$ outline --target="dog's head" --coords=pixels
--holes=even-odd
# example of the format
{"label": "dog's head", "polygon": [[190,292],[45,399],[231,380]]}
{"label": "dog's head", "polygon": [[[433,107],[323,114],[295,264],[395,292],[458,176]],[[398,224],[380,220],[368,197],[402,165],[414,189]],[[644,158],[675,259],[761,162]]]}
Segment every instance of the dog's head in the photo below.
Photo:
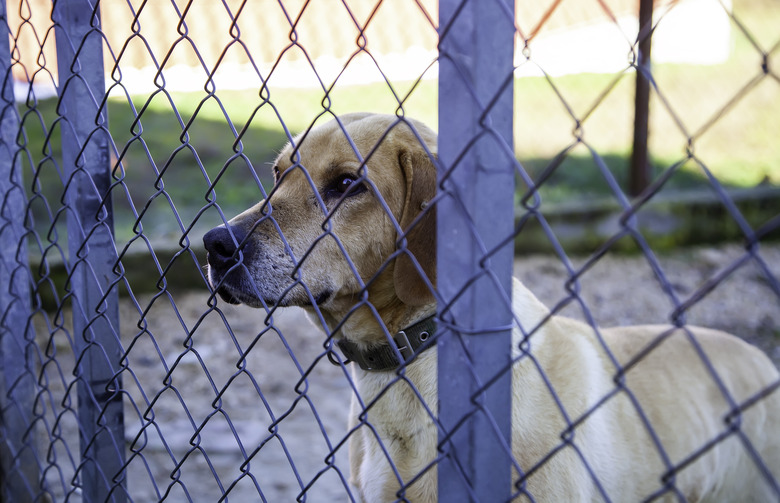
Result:
{"label": "dog's head", "polygon": [[212,285],[224,300],[256,307],[276,305],[319,306],[327,310],[329,306],[352,304],[368,295],[368,303],[400,302],[410,306],[428,304],[434,301],[428,284],[435,284],[435,215],[429,203],[435,194],[436,174],[432,158],[436,151],[436,135],[422,123],[393,116],[369,114],[349,114],[311,129],[297,137],[283,149],[273,165],[275,184],[267,199],[203,236],[208,255],[208,276]]}

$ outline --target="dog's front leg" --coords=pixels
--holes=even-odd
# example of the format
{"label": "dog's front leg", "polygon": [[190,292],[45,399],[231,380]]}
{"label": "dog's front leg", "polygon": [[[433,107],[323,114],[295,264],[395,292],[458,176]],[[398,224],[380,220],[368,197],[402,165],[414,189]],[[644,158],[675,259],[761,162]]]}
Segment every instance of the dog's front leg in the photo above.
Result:
{"label": "dog's front leg", "polygon": [[355,429],[359,421],[358,417],[361,410],[359,402],[357,397],[353,396],[351,402],[348,426],[348,430],[351,434],[349,441],[349,455],[350,475],[349,480],[351,493],[357,497],[357,503],[365,503],[365,498],[362,490],[360,469],[363,463],[365,444],[363,429]]}

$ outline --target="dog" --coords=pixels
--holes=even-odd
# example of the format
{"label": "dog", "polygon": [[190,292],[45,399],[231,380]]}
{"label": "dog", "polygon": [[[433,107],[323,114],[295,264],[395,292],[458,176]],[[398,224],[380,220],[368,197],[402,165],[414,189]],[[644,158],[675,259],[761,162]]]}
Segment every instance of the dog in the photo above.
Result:
{"label": "dog", "polygon": [[[416,120],[362,113],[341,116],[302,133],[281,151],[274,164],[275,185],[265,200],[205,235],[209,282],[224,301],[257,307],[300,306],[326,326],[351,364],[358,395],[352,399],[349,454],[352,483],[364,502],[406,501],[432,502],[437,500],[437,365],[432,320],[436,313],[435,282],[436,217],[430,203],[436,195],[436,134]],[[512,286],[513,332],[512,418],[513,488],[519,501],[571,502],[600,501],[777,501],[780,478],[780,375],[771,361],[758,349],[727,333],[698,327],[642,326],[601,329],[551,313],[525,286],[515,279]],[[573,432],[564,446],[561,439],[574,421]],[[743,403],[763,390],[770,390],[758,399]]]}

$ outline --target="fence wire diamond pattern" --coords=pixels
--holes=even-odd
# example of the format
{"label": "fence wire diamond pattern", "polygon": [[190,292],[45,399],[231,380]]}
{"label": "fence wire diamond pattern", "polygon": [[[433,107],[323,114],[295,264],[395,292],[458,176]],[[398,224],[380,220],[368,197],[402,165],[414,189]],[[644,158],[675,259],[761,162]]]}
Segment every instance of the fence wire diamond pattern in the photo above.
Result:
{"label": "fence wire diamond pattern", "polygon": [[[8,0],[0,3],[2,99],[0,118],[0,244],[1,490],[6,501],[574,501],[681,501],[758,496],[780,502],[779,263],[776,159],[771,144],[780,127],[763,113],[779,104],[777,7],[693,0],[632,2],[560,0],[539,4],[496,1],[238,1]],[[715,211],[734,246],[692,251],[678,263],[657,248],[674,215],[659,220],[657,203],[693,179],[706,191],[710,210],[693,203],[679,211]],[[562,209],[574,194],[589,199],[593,190],[609,201],[611,220],[573,252],[569,234],[588,219]],[[739,56],[732,65],[679,64],[687,53],[678,33],[689,30],[696,57],[717,60],[723,32]],[[736,333],[762,348],[770,358],[729,339],[715,345],[698,324]],[[733,185],[760,185],[750,195],[769,193],[764,203],[749,206]],[[600,325],[665,323],[624,333]],[[405,197],[387,188],[389,158]],[[628,284],[606,300],[601,283]],[[684,24],[691,16],[708,19],[707,30]],[[375,357],[391,363],[382,373],[359,368],[376,365]],[[336,150],[349,161],[319,166]],[[708,487],[691,474],[724,476]],[[614,160],[633,148],[633,168]],[[311,216],[289,224],[294,205]],[[349,337],[373,326],[372,341]],[[718,456],[725,453],[737,468],[724,469]],[[383,113],[380,119],[350,114],[366,110]],[[640,466],[654,476],[620,472]],[[719,306],[711,317],[701,313],[707,303]],[[596,378],[582,361],[599,362]],[[567,349],[549,353],[557,337]],[[517,254],[543,249],[545,257]],[[262,260],[275,266],[257,274]]]}

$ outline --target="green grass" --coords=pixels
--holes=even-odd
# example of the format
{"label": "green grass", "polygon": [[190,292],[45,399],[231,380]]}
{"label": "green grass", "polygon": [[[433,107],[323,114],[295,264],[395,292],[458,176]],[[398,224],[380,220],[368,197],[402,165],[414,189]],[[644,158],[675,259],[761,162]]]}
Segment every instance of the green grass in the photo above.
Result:
{"label": "green grass", "polygon": [[[165,110],[163,95],[157,95],[144,110],[138,107],[135,114],[127,102],[109,100],[109,120],[118,161],[112,175],[117,234],[118,240],[123,241],[134,237],[135,213],[141,214],[140,222],[146,235],[158,238],[177,237],[198,218],[199,210],[214,199],[229,216],[242,210],[251,202],[263,199],[262,187],[272,184],[270,173],[264,166],[287,139],[280,129],[252,128],[245,141],[239,142],[225,119],[217,120],[208,114],[213,114],[214,100],[208,100],[198,113],[187,103],[177,108],[181,117],[176,116],[171,107]],[[57,212],[66,187],[60,164],[61,149],[59,125],[50,130],[56,118],[56,100],[46,100],[36,104],[35,113],[28,113],[25,120],[26,140],[26,156],[33,160],[22,164],[30,195],[40,192],[45,198],[33,197],[31,206],[38,228],[44,231],[53,223],[48,214]],[[221,220],[216,210],[211,210],[205,218],[209,226]],[[216,197],[210,187],[218,178]],[[64,216],[55,221],[62,225]],[[174,210],[181,222],[174,218]]]}

